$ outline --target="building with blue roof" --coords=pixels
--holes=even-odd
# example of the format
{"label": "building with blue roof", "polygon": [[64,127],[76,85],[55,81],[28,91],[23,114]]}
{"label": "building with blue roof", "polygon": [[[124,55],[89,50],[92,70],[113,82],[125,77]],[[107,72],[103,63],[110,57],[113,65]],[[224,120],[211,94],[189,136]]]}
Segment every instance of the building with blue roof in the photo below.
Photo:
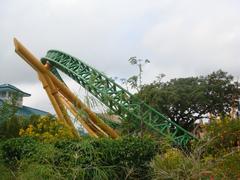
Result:
{"label": "building with blue roof", "polygon": [[[3,84],[1,85],[0,86],[0,106],[2,106],[4,102],[8,103],[10,104],[14,102],[14,107],[15,106],[17,106],[18,110],[17,111],[17,115],[22,116],[41,115],[46,115],[50,114],[50,113],[37,109],[30,107],[24,106],[23,103],[23,98],[25,97],[29,97],[32,95],[30,94],[25,92],[12,85],[8,84]],[[14,101],[13,100],[14,98]]]}

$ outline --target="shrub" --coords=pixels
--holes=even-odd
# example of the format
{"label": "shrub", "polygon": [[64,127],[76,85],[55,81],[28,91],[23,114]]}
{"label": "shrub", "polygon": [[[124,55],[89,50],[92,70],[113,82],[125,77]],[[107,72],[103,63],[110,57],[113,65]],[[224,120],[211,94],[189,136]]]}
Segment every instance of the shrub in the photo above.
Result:
{"label": "shrub", "polygon": [[24,125],[27,120],[26,118],[22,117],[13,116],[13,117],[6,119],[0,122],[0,138],[8,139],[9,138],[19,137],[19,130],[24,127]]}
{"label": "shrub", "polygon": [[220,154],[224,154],[228,152],[230,152],[235,148],[240,146],[240,120],[238,119],[231,119],[227,117],[223,118],[225,119],[213,119],[210,124],[205,126],[206,132],[207,132],[205,137],[207,141],[211,140],[211,143],[208,149],[208,154],[212,154],[214,156],[220,156]]}
{"label": "shrub", "polygon": [[[18,171],[17,174],[24,179],[31,179],[31,177],[37,176],[43,179],[52,179],[59,177],[67,179],[123,179],[127,178],[146,179],[150,178],[149,163],[155,154],[156,150],[156,143],[150,139],[144,138],[126,137],[115,140],[111,139],[99,139],[87,138],[80,141],[71,139],[69,140],[60,140],[54,143],[45,143],[39,142],[29,137],[23,137],[8,140],[4,143],[2,148],[3,152],[3,156],[6,164]],[[31,170],[32,168],[32,172],[27,172]]]}
{"label": "shrub", "polygon": [[[26,164],[22,165],[22,166],[20,170],[17,175],[19,179],[30,180],[36,179],[37,178],[39,180],[47,180],[45,179],[57,180],[64,179],[60,176],[62,175],[58,173],[54,167],[48,164],[30,163],[32,164]],[[27,161],[26,163],[28,163]]]}
{"label": "shrub", "polygon": [[91,179],[96,175],[96,171],[100,172],[104,171],[106,176],[110,178],[111,177],[115,176],[115,180],[116,178],[122,179],[128,176],[141,179],[146,179],[149,174],[148,164],[155,154],[156,150],[156,144],[150,139],[144,139],[133,137],[128,137],[124,138],[121,138],[117,140],[107,139],[88,139],[81,142],[73,141],[63,141],[57,142],[55,146],[61,149],[64,153],[58,158],[59,164],[64,164],[69,163],[73,166],[77,167],[78,166],[85,171],[85,178],[90,178]]}
{"label": "shrub", "polygon": [[10,169],[6,167],[5,167],[2,155],[1,146],[2,146],[2,142],[0,139],[0,173],[1,171],[0,175],[0,179],[9,180],[14,179],[14,178],[13,174],[12,174]]}
{"label": "shrub", "polygon": [[0,170],[1,174],[0,175],[0,179],[6,180],[10,180],[14,179],[14,175],[12,174],[10,169],[6,167],[0,162]]}
{"label": "shrub", "polygon": [[208,179],[211,177],[218,179],[236,179],[240,178],[240,153],[239,149],[240,145],[239,140],[240,122],[238,119],[232,120],[228,118],[225,118],[221,120],[215,120],[210,124],[205,126],[205,134],[204,138],[191,144],[191,152],[186,153],[177,149],[166,146],[168,148],[160,148],[165,149],[152,160],[151,165],[154,175],[153,174],[154,179]]}
{"label": "shrub", "polygon": [[201,149],[196,149],[196,151],[189,154],[185,154],[179,150],[178,149],[170,148],[172,149],[168,149],[165,153],[157,155],[152,161],[151,166],[153,170],[153,179],[159,180],[164,179],[173,180],[180,180],[184,179],[188,180],[193,179],[209,179],[213,174],[212,169],[211,171],[212,165],[212,163],[210,159],[205,159],[201,158],[202,153],[198,151]]}
{"label": "shrub", "polygon": [[30,124],[28,126],[26,129],[20,129],[19,134],[21,136],[26,136],[33,137],[41,141],[46,142],[51,142],[55,141],[60,138],[73,138],[74,136],[72,132],[64,123],[59,121],[53,117],[49,116],[44,116],[37,119]]}
{"label": "shrub", "polygon": [[217,161],[215,166],[213,169],[214,175],[215,173],[216,178],[221,179],[239,179],[240,177],[240,151],[232,153],[226,155],[222,158]]}
{"label": "shrub", "polygon": [[36,151],[37,146],[37,142],[31,138],[27,137],[23,137],[25,138],[13,138],[8,140],[3,143],[1,148],[2,150],[2,156],[5,163],[11,167],[16,167],[16,166],[20,160],[26,157],[31,157]]}

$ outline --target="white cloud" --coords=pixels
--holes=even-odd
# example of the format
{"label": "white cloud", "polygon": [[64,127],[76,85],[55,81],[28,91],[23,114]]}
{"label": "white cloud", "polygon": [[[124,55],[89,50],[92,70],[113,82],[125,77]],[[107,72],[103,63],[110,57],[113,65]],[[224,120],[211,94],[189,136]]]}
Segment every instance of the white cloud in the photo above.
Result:
{"label": "white cloud", "polygon": [[161,19],[146,32],[143,42],[146,48],[151,49],[155,56],[161,60],[157,62],[157,67],[164,66],[168,69],[181,69],[186,71],[186,75],[193,74],[197,75],[198,74],[216,70],[220,68],[235,73],[240,64],[239,59],[240,55],[238,50],[240,47],[240,18],[238,8],[236,8],[236,4],[233,4],[229,1],[192,1],[183,1],[186,3],[179,2],[177,7],[174,8],[174,12],[163,14]]}
{"label": "white cloud", "polygon": [[130,56],[136,56],[143,59],[147,58],[151,60],[150,64],[145,67],[144,82],[151,82],[157,74],[164,73],[170,78],[204,74],[221,68],[239,77],[240,53],[240,1],[236,0],[163,0],[123,0],[119,1],[105,0],[51,0],[45,1],[37,0],[33,1],[29,0],[10,0],[1,2],[0,11],[0,82],[16,84],[32,93],[32,97],[26,100],[26,104],[48,110],[50,106],[46,96],[33,70],[14,53],[12,38],[16,35],[37,57],[42,57],[50,49],[60,49],[82,59],[90,65],[112,77],[128,77],[137,72],[136,68],[129,65],[127,61]]}

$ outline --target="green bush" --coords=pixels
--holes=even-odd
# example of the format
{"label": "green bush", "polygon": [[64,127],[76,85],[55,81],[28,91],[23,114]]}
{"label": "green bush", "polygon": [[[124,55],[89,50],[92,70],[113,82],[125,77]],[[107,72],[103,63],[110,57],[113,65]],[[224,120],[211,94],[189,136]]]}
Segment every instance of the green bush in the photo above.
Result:
{"label": "green bush", "polygon": [[20,170],[17,174],[18,178],[24,180],[32,180],[37,178],[39,180],[47,180],[45,179],[58,180],[63,179],[60,173],[58,173],[54,167],[48,164],[44,164],[34,163],[34,162],[30,164],[29,165],[27,160],[26,162],[22,163]]}
{"label": "green bush", "polygon": [[207,153],[212,155],[215,156],[219,156],[228,152],[230,152],[235,148],[239,146],[240,146],[240,120],[238,119],[231,119],[227,117],[223,119],[213,119],[210,124],[205,126],[206,130],[206,135],[205,137],[207,141],[210,141],[210,145]]}
{"label": "green bush", "polygon": [[31,157],[36,151],[37,146],[37,142],[31,138],[25,137],[23,138],[13,138],[8,140],[3,143],[1,148],[2,150],[2,157],[5,163],[11,167],[16,167],[16,166],[21,159]]}
{"label": "green bush", "polygon": [[116,176],[115,179],[119,178],[120,179],[124,178],[128,175],[132,177],[146,179],[149,174],[149,168],[148,164],[155,154],[156,150],[156,144],[150,139],[144,139],[132,137],[131,138],[127,137],[116,140],[108,139],[89,139],[81,142],[73,141],[61,141],[56,143],[56,147],[60,149],[63,153],[58,159],[58,164],[64,164],[69,163],[73,166],[79,166],[85,170],[85,178],[89,179],[93,178],[96,170],[105,172],[107,177],[111,177]]}
{"label": "green bush", "polygon": [[0,179],[9,180],[14,179],[14,178],[13,174],[12,174],[10,169],[6,167],[5,167],[2,155],[1,147],[3,142],[2,141],[1,139],[0,141],[0,173],[1,171],[0,175]]}
{"label": "green bush", "polygon": [[216,178],[221,179],[239,179],[240,177],[240,151],[232,153],[226,155],[222,158],[217,161],[215,167],[214,165],[213,171],[215,175]]}
{"label": "green bush", "polygon": [[9,168],[5,167],[4,164],[3,165],[1,161],[0,163],[0,173],[1,171],[0,175],[0,179],[6,180],[10,180],[14,179],[14,176]]}
{"label": "green bush", "polygon": [[18,176],[24,179],[31,179],[31,177],[37,176],[43,179],[59,179],[59,177],[67,179],[125,179],[126,177],[129,179],[146,179],[150,178],[150,174],[149,163],[154,156],[156,151],[156,143],[150,139],[145,138],[127,137],[115,140],[111,139],[99,139],[87,138],[80,141],[74,140],[60,140],[51,144],[38,142],[33,139],[24,137],[26,138],[16,138],[8,140],[2,145],[3,156],[4,162],[13,169]]}
{"label": "green bush", "polygon": [[170,146],[166,146],[167,148],[161,145],[161,150],[159,154],[152,159],[151,165],[154,175],[153,174],[154,179],[208,179],[212,177],[216,179],[236,179],[240,178],[240,153],[239,149],[240,145],[240,133],[240,121],[237,119],[233,119],[235,120],[227,118],[219,120],[214,120],[209,124],[205,126],[205,134],[204,138],[191,144],[191,151],[186,153],[177,149],[171,148]]}
{"label": "green bush", "polygon": [[151,162],[151,166],[153,170],[153,179],[160,180],[180,180],[184,179],[188,180],[193,179],[200,179],[209,178],[212,174],[210,170],[211,165],[208,161],[204,161],[204,159],[201,159],[201,154],[194,152],[191,154],[185,154],[179,150],[178,149],[170,148],[172,149],[168,149],[165,153],[157,155]]}

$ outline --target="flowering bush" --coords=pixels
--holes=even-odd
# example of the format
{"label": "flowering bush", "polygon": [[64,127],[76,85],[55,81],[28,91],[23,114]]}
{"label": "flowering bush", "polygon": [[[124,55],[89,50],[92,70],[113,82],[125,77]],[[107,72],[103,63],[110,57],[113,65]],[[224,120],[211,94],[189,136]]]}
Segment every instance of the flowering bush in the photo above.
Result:
{"label": "flowering bush", "polygon": [[67,138],[73,138],[74,136],[72,132],[63,122],[56,120],[56,119],[49,116],[44,116],[37,119],[34,123],[27,125],[29,126],[25,129],[20,129],[19,134],[21,136],[27,136],[36,138],[44,142],[50,142],[54,141],[58,139]]}
{"label": "flowering bush", "polygon": [[157,155],[152,161],[151,166],[153,170],[154,174],[154,179],[208,179],[212,178],[217,179],[240,179],[240,119],[231,119],[227,117],[223,119],[213,119],[211,123],[204,126],[205,132],[203,139],[199,139],[199,141],[196,141],[191,144],[191,152],[183,153],[185,152],[173,148],[169,146],[166,150]]}
{"label": "flowering bush", "polygon": [[231,119],[227,117],[223,119],[213,119],[210,124],[205,126],[206,132],[207,132],[205,136],[206,140],[210,141],[210,145],[207,153],[217,156],[220,154],[222,154],[230,152],[238,147],[240,147],[240,120],[238,119]]}

